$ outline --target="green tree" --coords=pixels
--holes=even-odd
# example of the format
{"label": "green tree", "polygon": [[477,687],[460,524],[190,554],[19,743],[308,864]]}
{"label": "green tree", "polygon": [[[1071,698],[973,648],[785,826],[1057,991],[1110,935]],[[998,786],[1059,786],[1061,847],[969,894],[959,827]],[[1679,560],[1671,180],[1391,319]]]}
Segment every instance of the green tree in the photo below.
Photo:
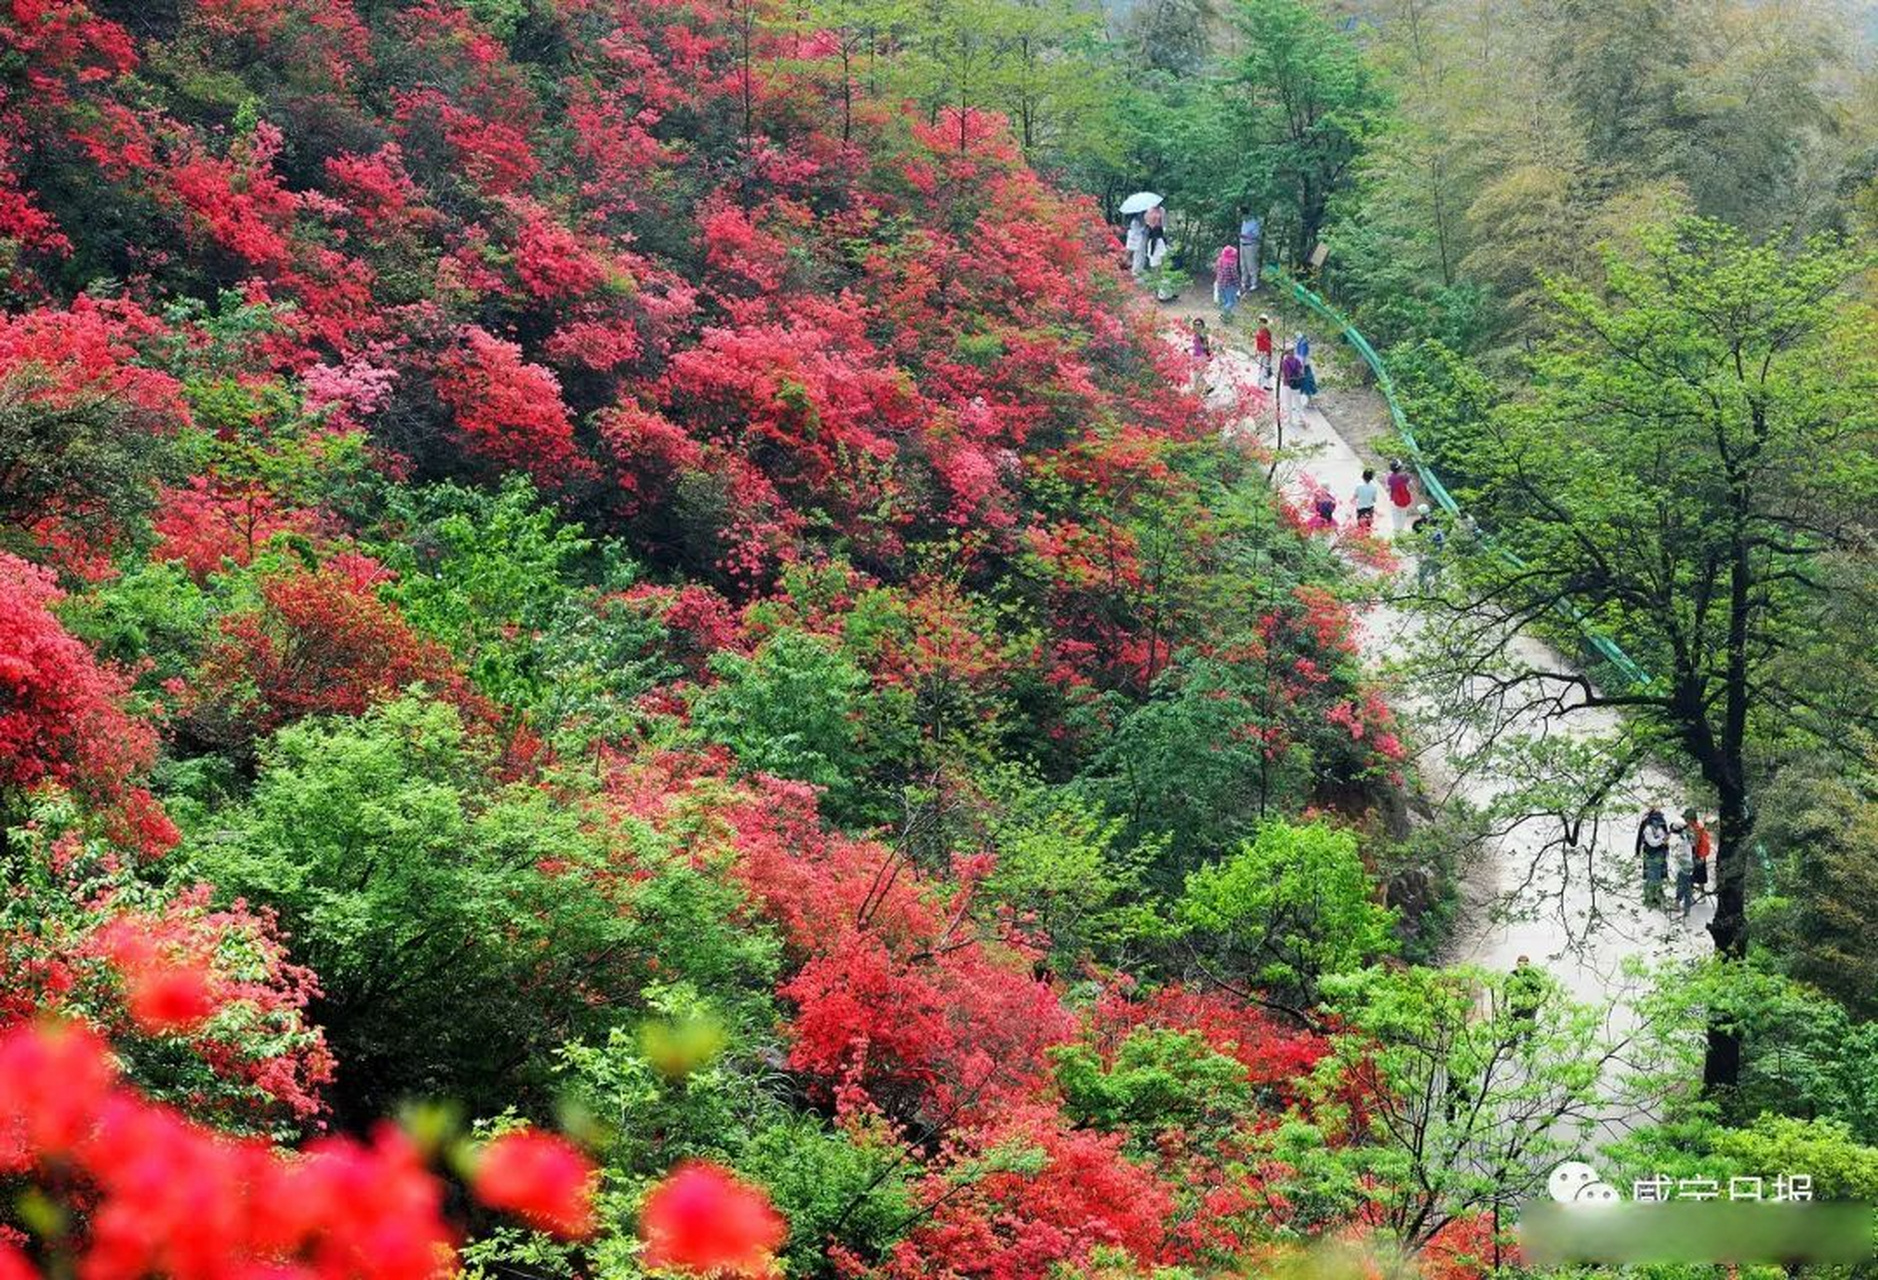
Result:
{"label": "green tree", "polygon": [[1301,265],[1319,239],[1337,198],[1353,186],[1357,160],[1378,126],[1387,101],[1353,41],[1303,0],[1237,0],[1234,14],[1245,48],[1222,85],[1223,105],[1233,123],[1238,144],[1232,157],[1239,203],[1272,212],[1291,264]]}
{"label": "green tree", "polygon": [[1878,941],[1871,926],[1871,904],[1878,900],[1878,813],[1878,746],[1855,736],[1851,752],[1814,752],[1778,772],[1778,785],[1765,802],[1757,833],[1770,850],[1775,874],[1771,894],[1755,906],[1754,919],[1767,946],[1792,975],[1833,995],[1860,1019],[1878,1018]]}
{"label": "green tree", "polygon": [[[1738,959],[1747,946],[1746,875],[1756,797],[1749,756],[1753,735],[1797,733],[1829,745],[1846,731],[1842,717],[1817,715],[1805,691],[1780,685],[1779,669],[1812,644],[1829,601],[1823,568],[1860,544],[1862,523],[1878,493],[1878,366],[1869,318],[1842,301],[1866,260],[1826,240],[1790,253],[1775,245],[1754,245],[1715,221],[1687,219],[1646,231],[1636,260],[1608,255],[1606,289],[1555,288],[1557,336],[1533,360],[1534,389],[1441,443],[1469,480],[1462,499],[1520,560],[1469,555],[1457,590],[1441,607],[1457,620],[1438,628],[1452,671],[1499,703],[1522,701],[1561,714],[1586,708],[1626,709],[1642,746],[1681,753],[1719,801],[1717,912],[1710,929],[1721,953]],[[1584,675],[1530,664],[1507,667],[1480,683],[1511,629],[1561,609],[1574,606],[1611,633],[1652,678],[1644,687],[1602,688]],[[1704,1073],[1711,1086],[1728,1086],[1739,1074],[1739,1041],[1717,1029]]]}
{"label": "green tree", "polygon": [[1130,1033],[1107,1059],[1091,1045],[1079,1043],[1051,1050],[1056,1080],[1067,1112],[1077,1123],[1107,1130],[1127,1129],[1138,1147],[1153,1150],[1157,1136],[1174,1126],[1195,1137],[1209,1132],[1219,1137],[1239,1124],[1255,1101],[1242,1063],[1210,1048],[1201,1034],[1143,1027]]}
{"label": "green tree", "polygon": [[548,1050],[587,1027],[605,1004],[626,989],[635,959],[630,945],[649,924],[628,918],[590,879],[607,856],[574,809],[546,789],[496,784],[488,749],[471,737],[450,705],[408,695],[360,717],[305,721],[282,730],[265,746],[251,799],[202,822],[185,848],[178,873],[208,880],[223,895],[274,907],[300,961],[314,967],[324,990],[313,1010],[344,1066],[335,1099],[343,1119],[374,1115],[406,1093],[454,1097],[482,1110],[540,1101]]}
{"label": "green tree", "polygon": [[994,780],[994,789],[1003,792],[988,826],[998,864],[984,886],[991,901],[1031,917],[1050,940],[1055,958],[1066,971],[1092,953],[1113,962],[1129,943],[1154,930],[1156,918],[1152,907],[1143,901],[1143,875],[1164,842],[1130,845],[1125,838],[1127,824],[1069,788],[1053,788],[1013,772]]}
{"label": "green tree", "polygon": [[506,704],[529,707],[546,698],[541,639],[576,597],[574,568],[593,551],[593,543],[554,518],[524,477],[509,476],[494,495],[447,483],[417,491],[393,489],[387,521],[397,536],[382,547],[384,561],[399,574],[386,592],[415,627],[445,642],[458,655],[483,690]]}
{"label": "green tree", "polygon": [[692,699],[693,724],[707,739],[731,746],[746,769],[811,783],[825,789],[825,809],[837,818],[858,819],[870,763],[861,743],[862,717],[874,702],[867,674],[825,640],[795,628],[784,628],[762,642],[750,657],[726,651],[714,655],[710,664],[720,680]]}
{"label": "green tree", "polygon": [[[1392,970],[1377,967],[1324,980],[1328,1004],[1342,1030],[1313,1076],[1315,1125],[1294,1125],[1272,1134],[1272,1154],[1298,1170],[1295,1194],[1333,1222],[1364,1202],[1408,1250],[1418,1250],[1454,1219],[1482,1213],[1497,1215],[1539,1192],[1551,1167],[1574,1151],[1600,1120],[1628,1113],[1612,1069],[1626,1046],[1606,1036],[1608,1010],[1569,1002],[1550,982],[1530,1019],[1517,1012],[1505,989],[1509,977],[1469,968]],[[1326,1147],[1320,1133],[1346,1122],[1353,1127],[1350,1141]],[[1348,1085],[1353,1077],[1367,1082],[1360,1108],[1350,1105]]]}
{"label": "green tree", "polygon": [[32,553],[38,542],[28,527],[51,516],[92,534],[120,533],[139,524],[150,506],[154,483],[169,460],[170,425],[122,400],[99,394],[68,395],[54,392],[50,380],[29,365],[0,380],[0,548]]}
{"label": "green tree", "polygon": [[1175,916],[1194,954],[1218,980],[1255,982],[1307,1008],[1315,1003],[1321,982],[1327,975],[1351,971],[1392,950],[1393,913],[1372,901],[1373,889],[1352,834],[1321,823],[1298,825],[1276,819],[1259,828],[1257,836],[1221,862],[1188,875],[1184,894],[1175,905]]}

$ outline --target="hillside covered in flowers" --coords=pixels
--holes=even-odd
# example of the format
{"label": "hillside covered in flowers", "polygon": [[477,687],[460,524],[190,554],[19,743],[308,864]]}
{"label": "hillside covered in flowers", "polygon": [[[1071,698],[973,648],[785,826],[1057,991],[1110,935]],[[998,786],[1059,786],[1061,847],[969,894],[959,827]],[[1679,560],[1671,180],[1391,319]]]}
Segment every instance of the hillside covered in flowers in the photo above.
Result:
{"label": "hillside covered in flowers", "polygon": [[[1342,575],[1265,486],[1123,275],[1096,209],[1031,172],[998,116],[854,100],[838,39],[769,25],[745,0],[570,0],[519,7],[471,0],[11,0],[0,9],[0,795],[6,872],[0,927],[0,1276],[137,1277],[430,1276],[449,1255],[477,1274],[636,1276],[650,1270],[898,1277],[1201,1274],[1259,1259],[1288,1239],[1385,1223],[1358,1183],[1309,1169],[1361,1133],[1375,1076],[1316,1009],[1322,981],[1397,946],[1362,825],[1404,758],[1387,705],[1360,679]],[[1407,1234],[1436,1253],[1478,1225],[1442,1208]]]}

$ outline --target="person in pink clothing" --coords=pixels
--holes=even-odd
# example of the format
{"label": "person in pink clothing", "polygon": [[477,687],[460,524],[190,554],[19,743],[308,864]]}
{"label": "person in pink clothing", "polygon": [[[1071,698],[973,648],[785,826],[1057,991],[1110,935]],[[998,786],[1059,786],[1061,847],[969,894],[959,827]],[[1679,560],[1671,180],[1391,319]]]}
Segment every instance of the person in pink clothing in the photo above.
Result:
{"label": "person in pink clothing", "polygon": [[1226,323],[1232,320],[1240,292],[1240,272],[1239,251],[1236,245],[1228,244],[1220,249],[1215,262],[1215,298],[1221,309],[1222,318]]}

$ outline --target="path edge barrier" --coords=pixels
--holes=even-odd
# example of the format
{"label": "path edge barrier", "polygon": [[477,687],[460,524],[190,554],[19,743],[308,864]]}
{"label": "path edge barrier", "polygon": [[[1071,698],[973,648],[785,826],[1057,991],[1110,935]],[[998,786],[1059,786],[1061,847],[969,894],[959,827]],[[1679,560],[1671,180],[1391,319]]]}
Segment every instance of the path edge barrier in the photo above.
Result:
{"label": "path edge barrier", "polygon": [[[1463,518],[1459,505],[1430,465],[1410,425],[1385,362],[1361,332],[1338,309],[1282,269],[1272,269],[1272,275],[1303,306],[1329,324],[1369,368],[1388,407],[1393,425],[1404,446],[1425,493],[1458,522]],[[1583,635],[1588,644],[1634,687],[1650,684],[1650,675],[1573,603],[1560,601],[1559,609]],[[1480,542],[1505,563],[1519,570],[1529,566],[1521,557],[1480,532]]]}

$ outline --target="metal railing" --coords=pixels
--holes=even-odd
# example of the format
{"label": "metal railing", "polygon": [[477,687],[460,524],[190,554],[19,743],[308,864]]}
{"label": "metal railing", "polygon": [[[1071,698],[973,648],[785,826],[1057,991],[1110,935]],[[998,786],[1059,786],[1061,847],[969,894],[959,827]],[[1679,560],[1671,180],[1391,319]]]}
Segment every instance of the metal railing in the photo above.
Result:
{"label": "metal railing", "polygon": [[[1332,326],[1370,369],[1425,493],[1457,521],[1463,515],[1457,502],[1429,464],[1415,436],[1384,361],[1369,342],[1340,311],[1282,269],[1273,269],[1272,276],[1303,306]],[[1575,605],[1563,600],[1559,608],[1582,633],[1590,647],[1635,687],[1650,683],[1649,675]],[[1479,541],[1503,562],[1516,569],[1527,569],[1527,561],[1481,532]]]}

